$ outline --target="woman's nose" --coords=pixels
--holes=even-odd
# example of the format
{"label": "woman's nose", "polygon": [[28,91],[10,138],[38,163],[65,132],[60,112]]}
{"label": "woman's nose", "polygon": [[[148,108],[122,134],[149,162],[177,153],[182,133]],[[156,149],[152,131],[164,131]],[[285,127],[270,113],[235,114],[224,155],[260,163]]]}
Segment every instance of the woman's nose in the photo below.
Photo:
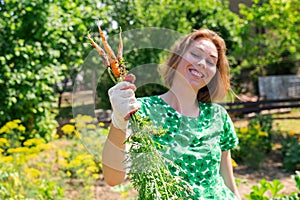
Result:
{"label": "woman's nose", "polygon": [[200,67],[205,69],[206,68],[206,64],[204,59],[200,59],[202,60],[198,61],[197,65]]}

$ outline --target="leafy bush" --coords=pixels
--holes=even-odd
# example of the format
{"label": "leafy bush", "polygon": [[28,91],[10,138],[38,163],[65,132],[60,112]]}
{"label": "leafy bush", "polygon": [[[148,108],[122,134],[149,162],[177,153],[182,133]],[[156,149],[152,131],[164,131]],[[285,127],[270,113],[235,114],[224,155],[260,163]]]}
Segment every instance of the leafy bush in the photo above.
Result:
{"label": "leafy bush", "polygon": [[[92,138],[89,140],[81,140],[80,137],[90,137],[82,129],[76,128],[77,132],[72,137],[68,136],[67,139],[63,138],[48,143],[42,138],[23,139],[22,134],[26,130],[20,120],[13,120],[0,128],[0,199],[9,199],[14,200],[25,199],[50,199],[66,199],[67,192],[70,190],[77,190],[80,185],[80,191],[75,199],[93,199],[93,187],[95,182],[99,177],[102,167],[99,157],[89,153],[86,148],[92,146],[99,146],[96,148],[101,150],[104,140],[101,144],[101,138],[93,132],[98,139]],[[96,131],[106,137],[108,130],[98,126]],[[96,128],[88,124],[81,124],[81,127],[90,128]],[[90,117],[82,116],[80,119],[90,120]],[[75,130],[67,127],[66,130]]]}
{"label": "leafy bush", "polygon": [[[54,121],[57,97],[55,87],[59,92],[63,92],[65,88],[57,83],[64,79],[70,79],[74,80],[86,54],[90,50],[83,34],[90,29],[90,26],[94,21],[93,17],[101,15],[103,8],[94,9],[97,3],[91,0],[77,1],[70,3],[63,1],[49,1],[37,0],[33,1],[21,0],[0,1],[0,72],[1,76],[0,81],[1,90],[0,97],[0,127],[7,122],[17,118],[23,121],[26,128],[30,134],[50,140],[53,132],[58,124]],[[107,18],[102,15],[103,19]]]}
{"label": "leafy bush", "polygon": [[257,125],[251,128],[246,127],[242,128],[237,128],[236,130],[239,140],[239,145],[235,148],[232,151],[232,156],[235,160],[239,162],[240,161],[254,168],[258,168],[260,164],[265,158],[266,153],[268,149],[267,147],[269,146],[268,139],[268,133],[261,130],[261,126]]}
{"label": "leafy bush", "polygon": [[[245,195],[248,200],[266,200],[270,199],[275,200],[295,200],[300,198],[300,194],[295,192],[290,193],[289,195],[281,194],[280,195],[280,191],[284,188],[284,186],[280,181],[276,179],[271,182],[272,181],[267,181],[266,179],[262,179],[258,185],[256,185],[252,186],[250,194],[246,195]],[[300,175],[298,171],[295,172],[297,173],[291,177],[293,177],[298,188],[298,190],[300,189],[299,185]]]}
{"label": "leafy bush", "polygon": [[49,151],[54,147],[50,144],[46,144],[44,139],[39,138],[35,138],[24,141],[24,147],[12,145],[9,145],[9,139],[6,146],[15,146],[4,149],[0,147],[0,169],[0,199],[10,199],[14,200],[25,199],[48,199],[52,200],[57,199],[63,199],[64,193],[63,185],[61,183],[54,179],[53,175],[52,166],[53,162],[49,161],[49,155],[43,152]]}
{"label": "leafy bush", "polygon": [[267,152],[271,151],[273,144],[272,140],[273,132],[272,133],[273,120],[271,115],[265,115],[259,114],[257,115],[251,119],[248,125],[249,129],[257,127],[255,126],[260,126],[261,131],[268,133],[267,137],[264,138],[264,140],[265,140],[263,144],[266,152]]}
{"label": "leafy bush", "polygon": [[252,190],[250,194],[245,196],[251,200],[267,200],[270,198],[265,195],[266,191],[270,191],[272,196],[271,197],[273,198],[283,196],[278,193],[284,188],[284,186],[280,181],[276,179],[271,182],[267,181],[266,179],[262,179],[259,184],[260,185],[256,185],[252,186],[251,190]]}
{"label": "leafy bush", "polygon": [[300,169],[300,137],[297,136],[293,134],[293,132],[289,133],[282,136],[282,138],[281,142],[282,146],[281,150],[283,159],[283,168],[289,171],[294,171],[298,169]]}
{"label": "leafy bush", "polygon": [[296,185],[299,191],[300,191],[300,171],[296,171],[295,173],[296,174],[292,176],[296,183]]}
{"label": "leafy bush", "polygon": [[232,155],[235,160],[242,162],[254,168],[258,168],[260,164],[265,158],[266,154],[271,150],[273,145],[272,136],[272,119],[269,115],[262,116],[264,115],[257,115],[255,118],[251,119],[247,127],[237,128],[236,129],[237,134],[239,139],[239,144],[236,148],[232,150]]}

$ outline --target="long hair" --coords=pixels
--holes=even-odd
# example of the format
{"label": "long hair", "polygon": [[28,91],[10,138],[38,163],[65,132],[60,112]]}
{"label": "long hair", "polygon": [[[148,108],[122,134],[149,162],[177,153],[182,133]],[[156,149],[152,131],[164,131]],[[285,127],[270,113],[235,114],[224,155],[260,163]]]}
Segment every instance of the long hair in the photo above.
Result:
{"label": "long hair", "polygon": [[176,69],[178,65],[183,57],[183,55],[187,50],[196,40],[200,38],[209,40],[216,46],[218,54],[217,68],[217,72],[209,83],[204,87],[199,90],[197,96],[198,101],[207,102],[222,100],[227,94],[230,89],[230,84],[229,63],[226,54],[226,46],[224,40],[216,33],[208,29],[201,29],[199,30],[195,30],[193,33],[189,34],[176,43],[168,57],[164,67],[160,67],[159,71],[167,87],[171,88]]}

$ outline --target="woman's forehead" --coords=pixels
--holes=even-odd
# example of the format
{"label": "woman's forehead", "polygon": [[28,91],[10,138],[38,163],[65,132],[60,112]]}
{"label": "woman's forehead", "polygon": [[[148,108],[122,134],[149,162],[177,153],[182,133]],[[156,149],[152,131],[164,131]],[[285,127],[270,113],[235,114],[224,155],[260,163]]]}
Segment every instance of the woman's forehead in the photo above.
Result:
{"label": "woman's forehead", "polygon": [[211,57],[218,58],[218,52],[216,47],[214,43],[208,39],[199,38],[199,39],[193,41],[191,45],[191,48],[197,49],[206,53],[210,55]]}

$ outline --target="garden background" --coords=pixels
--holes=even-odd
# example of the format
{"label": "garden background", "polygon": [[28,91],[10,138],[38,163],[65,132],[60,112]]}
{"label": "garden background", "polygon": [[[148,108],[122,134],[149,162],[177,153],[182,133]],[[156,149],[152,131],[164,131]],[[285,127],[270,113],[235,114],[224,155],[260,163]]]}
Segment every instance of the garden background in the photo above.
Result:
{"label": "garden background", "polygon": [[[100,20],[102,29],[111,35],[117,35],[120,26],[125,31],[150,27],[166,28],[184,34],[202,27],[206,27],[218,32],[226,41],[231,68],[232,84],[234,92],[239,95],[246,95],[249,99],[259,97],[258,78],[270,75],[300,75],[300,2],[296,0],[255,0],[251,1],[205,0],[174,1],[166,0],[125,0],[121,1],[109,0],[98,1],[86,0],[65,1],[61,0],[1,0],[0,5],[0,122],[0,199],[127,199],[134,198],[135,193],[127,182],[120,186],[110,188],[106,186],[101,175],[101,149],[108,131],[107,127],[109,119],[101,121],[94,115],[73,115],[72,108],[73,86],[77,83],[80,72],[86,58],[92,50],[87,38],[88,32],[96,31],[96,20]],[[299,191],[300,179],[298,170],[300,169],[300,109],[292,108],[285,111],[257,113],[253,116],[232,114],[241,143],[232,153],[236,165],[234,170],[241,193],[245,199],[267,199],[271,197],[290,199],[297,199],[296,195]],[[165,56],[165,51],[157,49],[134,49],[124,56],[129,68],[149,63],[161,63]],[[106,91],[112,84],[105,75],[97,80],[97,88],[93,88],[92,101],[96,103],[94,108],[109,117],[109,104]],[[160,93],[165,89],[158,85],[147,85],[137,89],[137,97]],[[89,78],[94,75],[86,73]]]}

